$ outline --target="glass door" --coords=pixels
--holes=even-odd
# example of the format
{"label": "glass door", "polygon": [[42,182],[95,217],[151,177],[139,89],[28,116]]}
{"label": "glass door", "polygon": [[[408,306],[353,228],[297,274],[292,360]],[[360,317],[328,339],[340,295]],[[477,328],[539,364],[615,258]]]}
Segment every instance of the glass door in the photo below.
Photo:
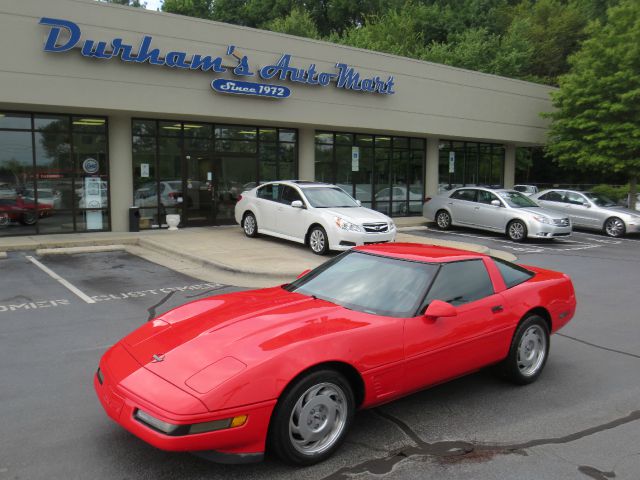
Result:
{"label": "glass door", "polygon": [[215,159],[214,185],[215,221],[219,225],[235,223],[234,210],[240,195],[243,191],[256,187],[257,159],[255,155],[224,153],[218,153]]}
{"label": "glass door", "polygon": [[208,151],[192,151],[190,150],[186,152],[185,158],[187,166],[187,176],[184,190],[185,194],[183,200],[188,226],[202,226],[215,224],[214,201],[214,166],[213,161]]}

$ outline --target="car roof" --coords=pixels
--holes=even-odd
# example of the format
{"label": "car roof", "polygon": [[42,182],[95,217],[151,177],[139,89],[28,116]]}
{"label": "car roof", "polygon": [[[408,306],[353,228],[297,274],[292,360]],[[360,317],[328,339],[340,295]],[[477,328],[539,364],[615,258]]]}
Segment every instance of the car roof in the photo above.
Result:
{"label": "car roof", "polygon": [[356,247],[352,250],[395,258],[428,263],[443,263],[463,260],[478,259],[489,256],[485,254],[454,248],[423,244],[413,243],[387,243],[383,244],[375,244]]}
{"label": "car roof", "polygon": [[299,187],[305,187],[303,188],[314,187],[335,187],[340,188],[336,185],[327,183],[311,181],[301,180],[283,180],[279,181],[269,181],[257,186],[256,188],[263,187],[261,186],[272,184],[295,185]]}
{"label": "car roof", "polygon": [[467,186],[463,187],[459,187],[452,190],[449,192],[453,192],[459,190],[470,190],[468,189],[482,190],[496,193],[499,192],[513,192],[520,193],[515,190],[511,189],[503,188],[493,188],[481,186]]}

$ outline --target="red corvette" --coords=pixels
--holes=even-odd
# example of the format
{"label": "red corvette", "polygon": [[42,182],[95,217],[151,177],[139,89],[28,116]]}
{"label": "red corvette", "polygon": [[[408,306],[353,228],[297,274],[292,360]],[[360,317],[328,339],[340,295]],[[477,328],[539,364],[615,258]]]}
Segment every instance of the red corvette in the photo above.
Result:
{"label": "red corvette", "polygon": [[571,279],[564,274],[533,267],[524,267],[484,255],[461,250],[421,245],[397,243],[359,247],[338,256],[285,286],[214,296],[178,307],[143,325],[104,353],[94,380],[95,391],[108,415],[128,431],[162,450],[189,451],[221,463],[261,460],[266,448],[291,464],[309,465],[324,460],[339,447],[350,427],[355,410],[375,406],[496,363],[510,380],[520,384],[532,383],[542,372],[549,352],[549,335],[564,326],[574,316],[576,301]]}

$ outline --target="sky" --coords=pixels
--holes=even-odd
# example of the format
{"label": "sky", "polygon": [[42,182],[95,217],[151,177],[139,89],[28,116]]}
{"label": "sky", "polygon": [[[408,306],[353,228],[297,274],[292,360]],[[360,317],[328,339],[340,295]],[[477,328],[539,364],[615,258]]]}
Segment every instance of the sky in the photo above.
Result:
{"label": "sky", "polygon": [[160,9],[161,3],[162,5],[162,0],[143,0],[146,1],[148,11],[149,10],[155,10],[153,11]]}

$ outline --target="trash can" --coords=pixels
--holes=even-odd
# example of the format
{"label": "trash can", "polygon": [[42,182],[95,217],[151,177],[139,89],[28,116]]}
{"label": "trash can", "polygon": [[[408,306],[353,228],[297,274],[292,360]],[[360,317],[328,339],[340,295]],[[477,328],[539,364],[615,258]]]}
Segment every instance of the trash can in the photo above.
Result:
{"label": "trash can", "polygon": [[140,226],[140,216],[139,207],[135,206],[129,207],[129,232],[139,232]]}

